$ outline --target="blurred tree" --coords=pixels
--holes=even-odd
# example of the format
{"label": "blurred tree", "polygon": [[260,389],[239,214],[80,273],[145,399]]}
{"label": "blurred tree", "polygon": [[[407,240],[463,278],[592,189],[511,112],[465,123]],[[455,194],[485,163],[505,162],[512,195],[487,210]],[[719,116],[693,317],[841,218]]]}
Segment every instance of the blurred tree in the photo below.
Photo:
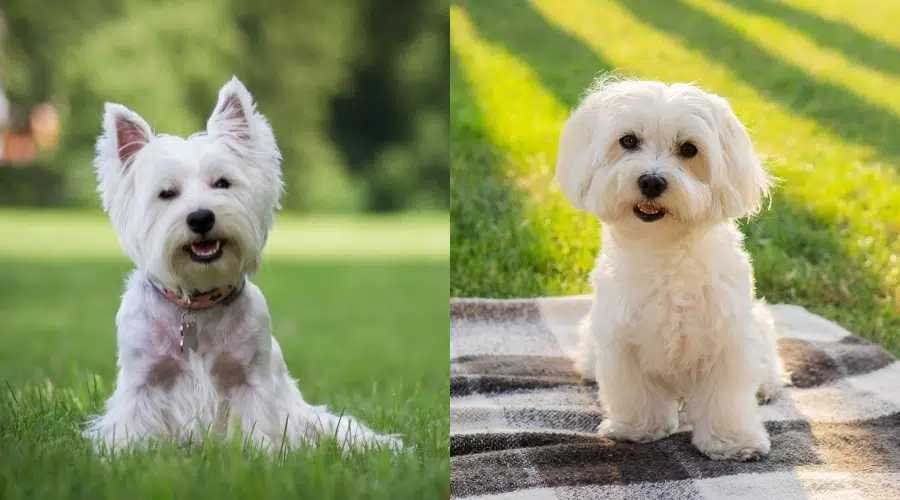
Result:
{"label": "blurred tree", "polygon": [[63,178],[68,202],[96,204],[91,160],[104,100],[122,102],[143,115],[158,131],[186,134],[203,128],[220,86],[234,73],[245,82],[272,123],[284,156],[284,172],[288,187],[285,208],[301,210],[388,210],[425,207],[446,209],[449,204],[449,173],[447,156],[448,20],[446,4],[441,0],[331,0],[327,2],[296,2],[285,0],[78,0],[61,9],[57,0],[4,0],[1,8],[8,28],[0,68],[10,102],[26,110],[49,99],[61,107],[63,135],[58,154],[47,168]]}
{"label": "blurred tree", "polygon": [[327,2],[286,2],[282,0],[257,0],[250,2],[235,0],[232,7],[245,38],[248,56],[242,67],[249,88],[260,97],[260,107],[270,117],[284,154],[289,195],[286,206],[301,209],[319,208],[336,210],[360,208],[360,190],[346,174],[338,152],[326,134],[330,98],[345,85],[353,37],[359,14],[356,0],[331,0]]}
{"label": "blurred tree", "polygon": [[[360,12],[365,20],[361,26],[351,83],[332,103],[331,137],[340,145],[350,167],[365,183],[367,208],[380,211],[411,207],[420,204],[449,205],[449,176],[447,168],[447,148],[449,105],[449,29],[448,5],[444,1],[398,0],[360,0]],[[400,194],[418,192],[419,198]]]}

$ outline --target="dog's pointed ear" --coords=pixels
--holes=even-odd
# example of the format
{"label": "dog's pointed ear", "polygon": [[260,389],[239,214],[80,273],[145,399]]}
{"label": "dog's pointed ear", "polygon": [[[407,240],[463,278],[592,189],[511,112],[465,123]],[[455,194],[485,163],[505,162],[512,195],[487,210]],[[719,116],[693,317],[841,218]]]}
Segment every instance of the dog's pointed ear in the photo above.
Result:
{"label": "dog's pointed ear", "polygon": [[242,159],[244,164],[260,179],[254,181],[255,187],[264,186],[273,188],[271,195],[276,201],[276,208],[283,189],[280,164],[281,154],[276,142],[273,131],[266,118],[258,112],[250,93],[237,77],[232,77],[219,91],[217,103],[207,122],[207,132],[210,138],[225,146]]}
{"label": "dog's pointed ear", "polygon": [[98,140],[97,149],[98,156],[106,162],[112,162],[124,172],[131,166],[137,153],[150,142],[153,136],[151,128],[141,116],[121,104],[106,102],[104,108],[103,133]]}
{"label": "dog's pointed ear", "polygon": [[774,179],[766,170],[754,148],[749,133],[734,112],[727,100],[719,96],[712,96],[722,154],[722,161],[719,169],[714,169],[712,182],[720,193],[720,201],[726,216],[732,218],[738,218],[756,213],[760,209],[763,199],[768,196]]}
{"label": "dog's pointed ear", "polygon": [[243,84],[234,76],[219,91],[217,103],[207,123],[207,130],[211,136],[245,142],[251,139],[260,117],[256,112],[252,96]]}
{"label": "dog's pointed ear", "polygon": [[97,138],[94,165],[98,182],[98,187],[105,210],[109,211],[124,174],[130,170],[138,154],[153,138],[152,129],[140,115],[122,105],[108,102],[104,106],[104,111],[102,125],[102,134]]}

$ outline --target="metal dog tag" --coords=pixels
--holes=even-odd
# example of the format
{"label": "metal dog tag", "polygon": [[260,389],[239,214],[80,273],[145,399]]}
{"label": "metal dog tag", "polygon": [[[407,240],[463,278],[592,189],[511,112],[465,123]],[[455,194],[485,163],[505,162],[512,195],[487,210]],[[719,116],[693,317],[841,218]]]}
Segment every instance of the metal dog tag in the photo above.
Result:
{"label": "metal dog tag", "polygon": [[181,337],[180,342],[181,351],[184,352],[185,348],[190,350],[197,351],[198,347],[198,338],[196,325],[195,321],[186,310],[182,316],[182,320],[180,328]]}

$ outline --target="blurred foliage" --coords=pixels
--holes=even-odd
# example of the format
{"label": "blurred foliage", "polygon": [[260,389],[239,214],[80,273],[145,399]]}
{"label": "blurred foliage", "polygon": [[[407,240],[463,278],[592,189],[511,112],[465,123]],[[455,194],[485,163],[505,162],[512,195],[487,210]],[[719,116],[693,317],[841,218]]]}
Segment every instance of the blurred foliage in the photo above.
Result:
{"label": "blurred foliage", "polygon": [[94,177],[90,166],[94,140],[100,129],[103,101],[121,102],[141,114],[158,131],[185,135],[204,128],[220,87],[233,73],[244,81],[271,122],[284,155],[284,171],[289,193],[283,203],[287,209],[320,211],[446,209],[449,205],[448,132],[449,24],[447,3],[442,0],[330,0],[326,2],[275,0],[80,0],[62,5],[56,0],[4,0],[0,9],[6,27],[2,43],[2,84],[10,101],[25,109],[48,100],[60,109],[63,131],[60,148],[53,158],[41,160],[39,169],[0,168],[0,203],[48,203],[48,193],[41,194],[40,184],[54,187],[49,203],[95,204]]}

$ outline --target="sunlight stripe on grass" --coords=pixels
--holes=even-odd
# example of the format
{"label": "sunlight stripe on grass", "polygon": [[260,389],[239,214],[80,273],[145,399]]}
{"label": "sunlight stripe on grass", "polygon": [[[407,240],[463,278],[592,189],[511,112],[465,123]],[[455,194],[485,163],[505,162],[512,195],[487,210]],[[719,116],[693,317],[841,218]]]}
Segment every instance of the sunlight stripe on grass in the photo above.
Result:
{"label": "sunlight stripe on grass", "polygon": [[[447,215],[351,216],[306,216],[279,215],[265,251],[267,257],[282,260],[393,260],[406,259],[447,260],[449,253],[449,219]],[[4,210],[0,213],[0,258],[36,261],[64,261],[91,258],[125,259],[109,221],[101,215],[79,211],[71,212]]]}
{"label": "sunlight stripe on grass", "polygon": [[782,3],[801,9],[813,16],[817,16],[831,21],[848,24],[873,37],[890,42],[900,49],[900,31],[894,23],[885,23],[886,19],[900,19],[900,3],[892,0],[776,0]]}
{"label": "sunlight stripe on grass", "polygon": [[548,153],[555,153],[560,124],[567,116],[569,111],[544,89],[532,71],[508,52],[484,40],[476,31],[468,15],[462,8],[451,6],[451,46],[460,59],[462,68],[480,106],[487,133],[492,144],[509,152],[519,160],[531,160],[532,165],[521,165],[516,174],[531,177],[542,177],[553,176]]}
{"label": "sunlight stripe on grass", "polygon": [[[463,78],[470,88],[481,123],[471,125],[485,128],[473,131],[487,136],[480,139],[502,153],[501,175],[515,190],[515,195],[523,210],[523,214],[504,213],[503,216],[524,216],[524,220],[514,222],[517,227],[487,225],[483,233],[494,231],[512,231],[513,248],[507,248],[500,273],[510,272],[504,279],[514,281],[524,275],[515,273],[526,268],[537,270],[538,287],[545,293],[572,293],[582,291],[599,235],[599,228],[592,216],[574,210],[559,190],[554,178],[556,149],[560,128],[570,111],[542,86],[535,72],[509,52],[480,36],[467,12],[457,6],[451,6],[451,47],[459,63]],[[466,244],[476,246],[497,238],[488,234],[474,234]],[[451,123],[451,130],[456,140],[464,126],[458,123]],[[562,227],[577,230],[578,238],[574,239],[569,234],[557,230]],[[495,219],[498,214],[482,214]],[[521,269],[506,269],[518,265]]]}
{"label": "sunlight stripe on grass", "polygon": [[702,0],[685,0],[685,3],[702,10],[717,18],[747,38],[752,38],[756,45],[770,54],[805,70],[812,76],[822,81],[830,81],[847,89],[873,105],[888,109],[895,115],[900,116],[900,102],[897,91],[900,87],[900,79],[866,67],[844,57],[840,52],[820,47],[816,41],[793,30],[777,20],[733,7],[723,2],[713,2]]}

